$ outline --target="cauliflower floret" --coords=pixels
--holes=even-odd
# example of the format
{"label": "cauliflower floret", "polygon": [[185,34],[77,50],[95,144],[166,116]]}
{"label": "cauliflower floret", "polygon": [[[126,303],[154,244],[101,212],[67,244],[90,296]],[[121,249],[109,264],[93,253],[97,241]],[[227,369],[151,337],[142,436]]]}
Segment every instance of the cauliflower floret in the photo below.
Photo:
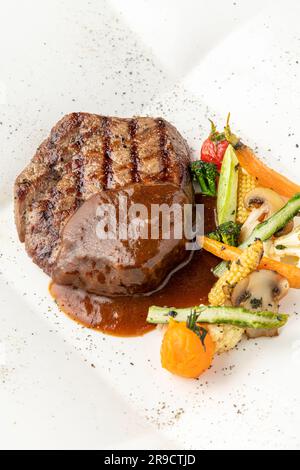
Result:
{"label": "cauliflower floret", "polygon": [[300,267],[300,225],[298,225],[293,231],[286,235],[278,238],[274,241],[273,249],[274,255],[280,258],[289,257],[294,257],[297,261],[297,266]]}
{"label": "cauliflower floret", "polygon": [[216,353],[220,354],[221,353],[229,350],[234,348],[240,341],[245,331],[243,328],[241,328],[229,325],[206,325],[216,346]]}
{"label": "cauliflower floret", "polygon": [[274,240],[271,238],[266,241],[263,242],[264,254],[264,256],[270,258],[280,261],[280,256],[277,256],[274,251]]}

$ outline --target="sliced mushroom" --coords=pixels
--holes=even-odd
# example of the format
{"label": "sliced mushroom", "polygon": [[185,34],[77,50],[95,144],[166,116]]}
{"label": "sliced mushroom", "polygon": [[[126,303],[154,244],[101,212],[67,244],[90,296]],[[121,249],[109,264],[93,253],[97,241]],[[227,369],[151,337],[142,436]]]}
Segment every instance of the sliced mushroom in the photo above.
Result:
{"label": "sliced mushroom", "polygon": [[[252,273],[245,279],[237,284],[233,290],[231,300],[233,306],[242,306],[253,311],[257,311],[268,310],[277,313],[279,307],[278,303],[287,293],[289,289],[289,284],[287,280],[277,273],[273,271],[264,270],[260,270]],[[249,328],[246,331],[247,336],[252,338],[262,336],[275,336],[279,333],[277,329],[270,330]]]}
{"label": "sliced mushroom", "polygon": [[293,231],[294,227],[294,221],[293,219],[287,223],[283,228],[274,234],[275,237],[280,237],[288,234]]}
{"label": "sliced mushroom", "polygon": [[275,337],[279,335],[278,329],[277,328],[271,329],[258,329],[252,328],[254,329],[249,328],[247,330],[246,328],[246,333],[247,337],[253,339],[261,337]]}
{"label": "sliced mushroom", "polygon": [[260,207],[265,203],[268,207],[268,211],[273,213],[279,210],[285,203],[284,199],[281,196],[271,189],[261,187],[257,187],[247,193],[244,201],[246,208]]}
{"label": "sliced mushroom", "polygon": [[261,218],[265,218],[268,212],[268,210],[267,206],[263,204],[261,207],[253,209],[247,219],[243,225],[241,229],[239,241],[242,243],[248,239],[256,226],[260,223]]}
{"label": "sliced mushroom", "polygon": [[244,204],[247,209],[251,209],[251,213],[241,229],[240,241],[243,242],[249,237],[256,226],[263,220],[269,217],[283,207],[285,203],[284,199],[274,191],[268,188],[258,187],[247,193],[244,200]]}

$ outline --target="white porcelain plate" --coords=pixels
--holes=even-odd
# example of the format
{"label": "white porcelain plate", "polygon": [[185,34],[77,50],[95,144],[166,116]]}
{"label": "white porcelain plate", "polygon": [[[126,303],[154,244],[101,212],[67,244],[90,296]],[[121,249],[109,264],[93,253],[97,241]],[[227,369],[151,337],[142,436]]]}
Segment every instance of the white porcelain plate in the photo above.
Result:
{"label": "white porcelain plate", "polygon": [[232,125],[272,166],[299,181],[300,129],[300,37],[298,21],[300,6],[296,0],[217,0],[213,2],[201,0],[178,1],[164,0],[88,0],[2,1],[0,15],[0,142],[1,146],[0,193],[0,448],[153,448],[157,449],[258,448],[300,448],[300,323],[297,315],[300,305],[299,293],[292,291],[281,308],[291,313],[290,322],[278,338],[242,342],[237,350],[216,358],[212,369],[197,381],[180,380],[161,369],[159,359],[161,332],[155,331],[142,338],[123,339],[111,337],[80,327],[60,313],[47,291],[49,279],[31,262],[17,238],[13,220],[12,187],[15,176],[29,161],[38,146],[61,116],[72,111],[83,111],[122,116],[147,114],[164,116],[178,127],[196,153],[208,130],[208,117],[214,117],[221,126],[229,110],[232,114]]}

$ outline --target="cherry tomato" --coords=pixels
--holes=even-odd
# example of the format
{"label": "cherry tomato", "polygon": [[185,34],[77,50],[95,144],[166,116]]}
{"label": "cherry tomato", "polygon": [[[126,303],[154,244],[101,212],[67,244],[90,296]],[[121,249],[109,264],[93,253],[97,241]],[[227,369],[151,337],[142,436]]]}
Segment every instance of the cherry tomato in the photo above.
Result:
{"label": "cherry tomato", "polygon": [[[212,163],[216,164],[217,168],[220,169],[222,164],[223,158],[226,150],[229,144],[225,137],[225,133],[219,133],[216,128],[215,124],[211,120],[211,132],[208,138],[204,142],[201,149],[201,160]],[[227,125],[228,127],[228,120]]]}
{"label": "cherry tomato", "polygon": [[226,140],[222,140],[217,144],[217,148],[216,159],[221,163],[222,163],[224,156],[224,155],[229,144],[230,143]]}
{"label": "cherry tomato", "polygon": [[201,160],[208,162],[210,162],[215,163],[216,159],[216,143],[212,141],[210,137],[204,141],[204,142],[202,146],[201,153]]}
{"label": "cherry tomato", "polygon": [[204,142],[202,146],[201,153],[201,160],[212,163],[216,164],[219,170],[220,169],[223,159],[226,150],[229,144],[226,140],[224,140],[217,142],[212,141],[210,137],[204,141]]}

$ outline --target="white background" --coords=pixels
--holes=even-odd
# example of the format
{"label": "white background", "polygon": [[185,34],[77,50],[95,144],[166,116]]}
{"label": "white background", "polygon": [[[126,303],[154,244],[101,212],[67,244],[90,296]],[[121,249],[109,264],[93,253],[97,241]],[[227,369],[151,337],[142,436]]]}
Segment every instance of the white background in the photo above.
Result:
{"label": "white background", "polygon": [[279,338],[243,342],[237,350],[217,358],[212,369],[197,381],[187,381],[171,376],[160,368],[159,353],[161,335],[158,330],[142,338],[124,339],[109,337],[81,328],[58,311],[47,291],[48,279],[28,258],[16,237],[12,212],[12,187],[15,176],[24,167],[56,121],[64,114],[73,111],[83,111],[122,116],[147,114],[164,116],[175,124],[188,140],[196,155],[208,130],[208,117],[213,117],[223,126],[227,112],[231,110],[233,127],[272,165],[299,181],[300,124],[300,34],[299,29],[300,3],[292,0],[214,0],[172,0],[43,0],[0,0],[0,141],[1,145],[0,190],[0,448],[192,448],[299,448],[300,400],[300,326],[298,317],[299,293],[292,292],[281,308],[291,313],[291,320]]}

